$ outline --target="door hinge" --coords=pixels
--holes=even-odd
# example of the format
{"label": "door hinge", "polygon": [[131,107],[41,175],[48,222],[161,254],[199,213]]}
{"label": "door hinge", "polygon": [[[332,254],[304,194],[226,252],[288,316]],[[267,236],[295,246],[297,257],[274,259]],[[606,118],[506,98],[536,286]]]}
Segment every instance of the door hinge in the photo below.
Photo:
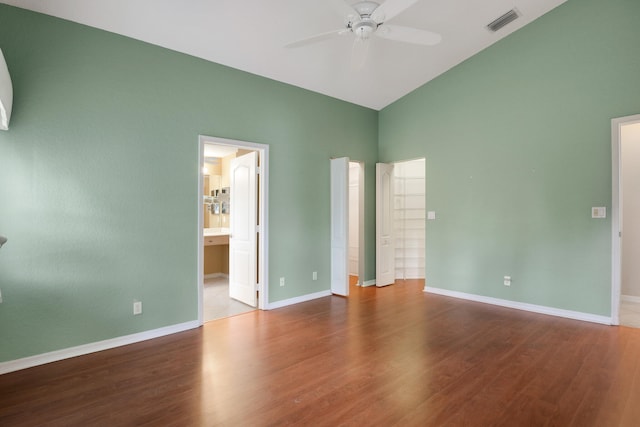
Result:
{"label": "door hinge", "polygon": [[256,287],[255,290],[258,291],[260,290],[260,284],[258,283],[256,283]]}
{"label": "door hinge", "polygon": [[260,233],[261,231],[261,227],[260,225],[256,225],[256,233]]}
{"label": "door hinge", "polygon": [[259,174],[257,175],[261,174],[261,167],[257,166],[259,167],[256,167],[256,174]]}

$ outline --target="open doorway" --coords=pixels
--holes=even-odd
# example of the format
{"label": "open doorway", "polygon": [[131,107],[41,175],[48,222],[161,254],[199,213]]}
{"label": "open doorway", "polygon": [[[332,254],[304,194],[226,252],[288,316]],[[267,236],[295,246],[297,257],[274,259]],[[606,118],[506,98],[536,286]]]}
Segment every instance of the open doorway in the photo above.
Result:
{"label": "open doorway", "polygon": [[425,158],[391,163],[377,163],[376,168],[376,285],[380,287],[394,284],[397,280],[418,279],[425,280],[425,233],[427,216],[426,209],[426,181]]}
{"label": "open doorway", "polygon": [[637,219],[640,215],[640,115],[613,120],[612,124],[613,177],[613,204],[612,208],[613,244],[613,262],[612,323],[640,328],[640,265],[636,262],[640,254],[640,223]]}
{"label": "open doorway", "polygon": [[268,146],[259,144],[202,136],[199,141],[200,157],[200,178],[198,184],[199,201],[198,234],[198,317],[200,323],[265,308],[268,288],[266,280],[267,236],[266,196],[267,186],[267,164]]}
{"label": "open doorway", "polygon": [[405,280],[410,279],[425,279],[425,229],[426,225],[425,182],[425,158],[394,163],[394,172],[395,189],[394,196],[395,200],[393,208],[394,214],[395,248],[395,279]]}
{"label": "open doorway", "polygon": [[364,199],[364,164],[359,162],[349,161],[349,189],[348,200],[349,208],[348,215],[349,219],[348,244],[348,263],[349,285],[364,286]]}

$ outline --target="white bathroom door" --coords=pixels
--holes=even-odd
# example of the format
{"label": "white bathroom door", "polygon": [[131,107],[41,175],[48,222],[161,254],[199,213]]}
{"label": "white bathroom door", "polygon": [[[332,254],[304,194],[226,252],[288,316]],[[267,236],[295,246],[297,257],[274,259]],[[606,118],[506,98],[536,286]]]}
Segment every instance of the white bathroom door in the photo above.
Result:
{"label": "white bathroom door", "polygon": [[331,292],[336,295],[349,296],[348,260],[348,243],[349,231],[348,227],[349,211],[349,158],[343,158],[331,159],[330,188],[331,210]]}
{"label": "white bathroom door", "polygon": [[229,219],[230,223],[229,250],[229,293],[230,297],[254,307],[257,305],[257,180],[256,172],[257,168],[257,152],[252,152],[245,155],[232,159],[230,163],[230,210]]}
{"label": "white bathroom door", "polygon": [[393,207],[394,191],[393,170],[394,166],[391,164],[377,163],[376,166],[376,286],[380,287],[389,285],[394,283],[395,279],[395,253],[393,229]]}

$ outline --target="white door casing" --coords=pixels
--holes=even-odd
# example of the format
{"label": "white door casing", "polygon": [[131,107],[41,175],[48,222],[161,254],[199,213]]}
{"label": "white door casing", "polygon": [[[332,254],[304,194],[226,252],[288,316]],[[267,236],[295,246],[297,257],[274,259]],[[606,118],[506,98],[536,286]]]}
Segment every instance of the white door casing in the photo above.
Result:
{"label": "white door casing", "polygon": [[336,295],[349,296],[348,260],[348,245],[349,229],[348,225],[349,215],[349,158],[343,157],[344,158],[331,159],[330,188],[330,194],[331,204],[330,208],[331,216],[331,292]]}
{"label": "white door casing", "polygon": [[622,224],[621,163],[621,159],[622,127],[630,124],[640,123],[640,115],[632,115],[611,120],[612,144],[611,148],[612,156],[612,199],[611,214],[612,236],[612,246],[611,313],[611,321],[612,325],[620,325],[619,315],[621,294],[622,246]]}
{"label": "white door casing", "polygon": [[230,212],[229,216],[230,222],[229,251],[229,296],[248,305],[255,307],[257,303],[257,189],[256,183],[257,179],[256,173],[257,169],[257,152],[252,152],[245,155],[232,159],[230,163]]}
{"label": "white door casing", "polygon": [[389,285],[394,283],[395,279],[395,254],[393,228],[393,192],[394,194],[393,170],[394,166],[391,164],[377,163],[376,166],[376,286],[380,287]]}

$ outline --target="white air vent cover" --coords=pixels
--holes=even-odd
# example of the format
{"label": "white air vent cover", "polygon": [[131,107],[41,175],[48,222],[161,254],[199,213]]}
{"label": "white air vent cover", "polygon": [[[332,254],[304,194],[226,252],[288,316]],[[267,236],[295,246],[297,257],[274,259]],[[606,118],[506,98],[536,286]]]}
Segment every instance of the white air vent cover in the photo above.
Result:
{"label": "white air vent cover", "polygon": [[517,19],[520,15],[516,9],[512,9],[506,13],[496,19],[487,25],[487,27],[490,31],[495,32]]}

